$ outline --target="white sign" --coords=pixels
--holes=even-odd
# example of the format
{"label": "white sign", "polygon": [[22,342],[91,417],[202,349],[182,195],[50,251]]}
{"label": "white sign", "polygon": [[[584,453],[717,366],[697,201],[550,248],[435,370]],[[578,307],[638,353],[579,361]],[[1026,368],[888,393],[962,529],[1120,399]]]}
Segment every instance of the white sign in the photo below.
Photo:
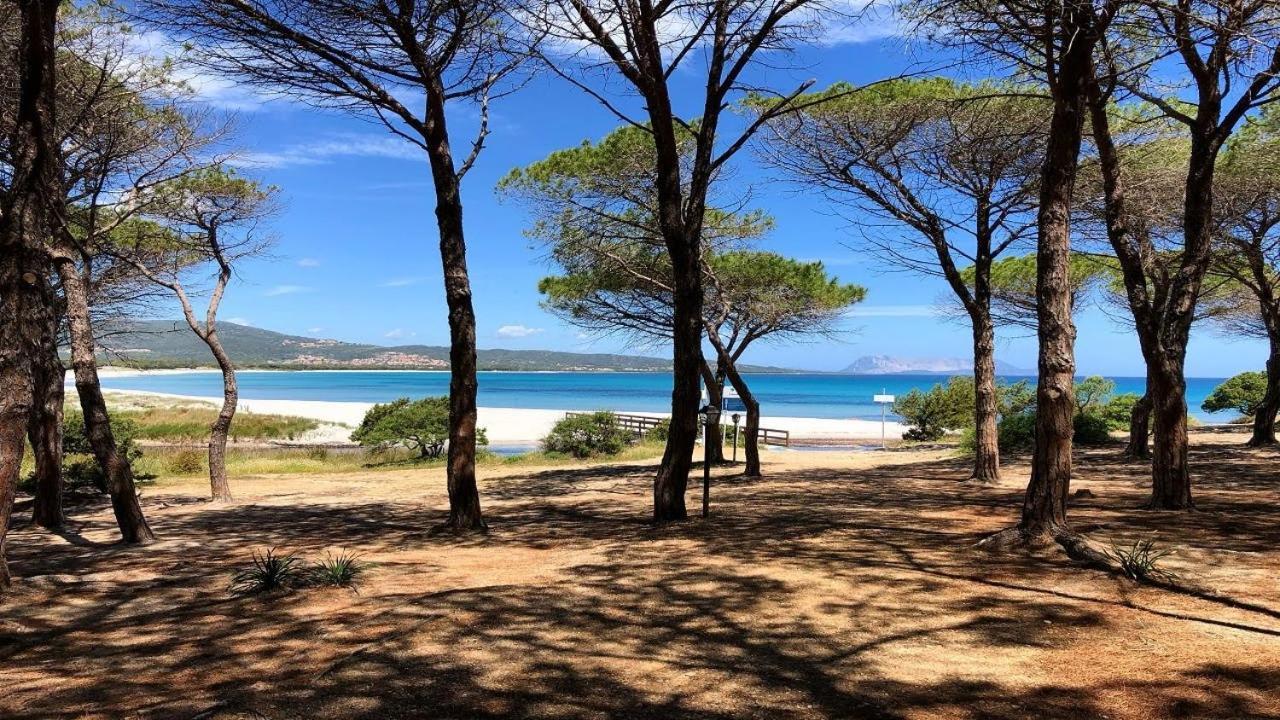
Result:
{"label": "white sign", "polygon": [[887,394],[875,394],[873,397],[874,402],[879,403],[891,404],[895,402],[895,396]]}

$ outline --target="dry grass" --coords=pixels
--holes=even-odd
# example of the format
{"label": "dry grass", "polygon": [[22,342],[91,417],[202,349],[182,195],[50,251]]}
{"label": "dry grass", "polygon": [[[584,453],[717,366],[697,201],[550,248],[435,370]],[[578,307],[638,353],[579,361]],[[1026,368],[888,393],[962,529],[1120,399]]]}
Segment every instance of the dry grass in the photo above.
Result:
{"label": "dry grass", "polygon": [[[481,489],[491,534],[461,538],[430,532],[445,511],[441,469],[288,476],[236,476],[234,504],[208,505],[200,478],[161,478],[143,497],[160,542],[142,549],[114,546],[109,510],[100,504],[72,509],[74,525],[60,536],[24,526],[11,535],[10,552],[18,589],[0,601],[0,715],[7,718],[261,718],[1063,718],[1280,717],[1280,523],[1278,455],[1199,438],[1195,453],[1198,512],[1155,513],[1138,509],[1145,495],[1144,468],[1119,462],[1117,447],[1083,453],[1077,485],[1095,494],[1071,507],[1075,524],[1105,543],[1152,537],[1172,550],[1169,569],[1199,585],[1199,595],[1146,586],[1075,566],[1058,554],[990,556],[971,549],[975,540],[1011,521],[1028,469],[1014,463],[999,487],[964,485],[965,467],[940,451],[872,454],[768,453],[765,480],[746,481],[717,468],[711,517],[657,529],[647,523],[652,463],[482,467]],[[316,560],[342,548],[370,563],[357,594],[341,589],[308,589],[269,598],[238,598],[227,593],[228,576],[256,550],[272,546]]]}

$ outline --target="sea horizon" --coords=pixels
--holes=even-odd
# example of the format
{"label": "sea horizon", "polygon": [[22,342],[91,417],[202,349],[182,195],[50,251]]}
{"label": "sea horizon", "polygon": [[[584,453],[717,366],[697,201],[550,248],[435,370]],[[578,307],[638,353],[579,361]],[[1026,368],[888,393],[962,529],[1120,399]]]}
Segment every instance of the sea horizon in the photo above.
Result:
{"label": "sea horizon", "polygon": [[[479,372],[479,402],[482,406],[558,410],[612,410],[622,412],[667,412],[670,408],[671,377],[669,373],[629,371],[528,371],[490,370]],[[871,400],[877,394],[903,395],[913,389],[925,390],[957,374],[941,373],[883,374],[863,375],[812,371],[789,373],[748,373],[744,376],[761,403],[763,416],[880,419],[882,409]],[[283,369],[246,369],[237,372],[242,399],[379,403],[406,397],[447,394],[449,372],[437,370]],[[156,392],[183,396],[220,397],[222,384],[217,372],[196,368],[140,371],[121,375],[103,375],[102,385],[105,390]],[[1220,422],[1234,418],[1234,413],[1205,413],[1199,406],[1222,378],[1187,378],[1189,414],[1199,419]],[[1104,376],[1116,383],[1115,393],[1143,393],[1145,377]],[[1006,375],[1001,381],[1034,380],[1035,375]]]}

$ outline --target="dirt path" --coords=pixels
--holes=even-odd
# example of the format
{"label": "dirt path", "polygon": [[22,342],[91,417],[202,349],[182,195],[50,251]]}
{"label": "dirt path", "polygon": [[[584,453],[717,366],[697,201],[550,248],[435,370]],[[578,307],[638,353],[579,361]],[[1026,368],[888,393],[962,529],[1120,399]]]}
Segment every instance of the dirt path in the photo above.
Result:
{"label": "dirt path", "polygon": [[[445,511],[440,471],[235,479],[237,503],[219,506],[202,502],[203,481],[164,482],[144,494],[160,542],[145,548],[116,547],[106,506],[74,508],[75,529],[59,537],[25,527],[11,536],[11,563],[23,580],[0,604],[0,715],[7,718],[426,718],[773,718],[1280,717],[1280,457],[1200,437],[1194,453],[1199,511],[1190,514],[1142,512],[1144,469],[1117,461],[1117,447],[1084,454],[1077,485],[1094,493],[1072,506],[1073,522],[1103,541],[1151,537],[1177,551],[1167,565],[1204,591],[1206,598],[1140,586],[1075,567],[1059,555],[992,557],[970,549],[975,540],[1012,520],[1027,468],[1013,463],[999,488],[961,484],[966,468],[940,453],[768,453],[765,480],[743,481],[722,468],[713,483],[713,517],[659,530],[647,525],[650,467],[485,468],[481,491],[492,535],[460,540],[428,532]],[[254,549],[275,546],[319,558],[328,549],[348,548],[373,564],[358,593],[309,589],[278,598],[233,598],[226,593],[227,577]],[[1211,594],[1247,600],[1255,609],[1232,607]]]}

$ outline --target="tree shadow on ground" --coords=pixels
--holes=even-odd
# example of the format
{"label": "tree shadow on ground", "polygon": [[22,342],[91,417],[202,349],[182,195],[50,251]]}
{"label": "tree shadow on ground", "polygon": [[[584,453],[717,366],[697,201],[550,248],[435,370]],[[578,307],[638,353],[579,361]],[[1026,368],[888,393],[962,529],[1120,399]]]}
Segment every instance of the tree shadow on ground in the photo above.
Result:
{"label": "tree shadow on ground", "polygon": [[[484,494],[493,533],[479,538],[428,534],[443,508],[364,499],[211,505],[153,493],[147,498],[160,543],[143,548],[62,542],[31,527],[14,533],[12,562],[27,578],[0,606],[1,716],[8,718],[148,717],[393,718],[891,718],[939,715],[958,718],[1280,716],[1280,623],[1255,613],[1121,583],[1109,576],[1077,568],[1059,554],[990,556],[971,549],[975,540],[1011,521],[1022,494],[1014,485],[989,488],[964,485],[965,465],[949,460],[857,470],[799,469],[748,479],[717,469],[711,518],[656,528],[645,521],[651,466],[631,465],[537,472],[486,481]],[[1145,491],[1141,469],[1128,471],[1107,451],[1081,453],[1079,471],[1096,496],[1072,505],[1074,522],[1123,538],[1163,531],[1187,545],[1230,549],[1239,565],[1275,573],[1280,529],[1273,476],[1247,452],[1213,445],[1196,451],[1201,512],[1172,515],[1134,511]],[[347,547],[373,562],[360,592],[310,589],[276,597],[229,597],[226,577],[254,549],[276,546],[314,556],[326,548]],[[77,538],[109,535],[110,511],[104,508],[76,524]],[[1280,606],[1274,583],[1256,602]],[[1081,664],[1116,664],[1116,673],[1082,670]],[[1157,638],[1151,647],[1127,638]]]}

